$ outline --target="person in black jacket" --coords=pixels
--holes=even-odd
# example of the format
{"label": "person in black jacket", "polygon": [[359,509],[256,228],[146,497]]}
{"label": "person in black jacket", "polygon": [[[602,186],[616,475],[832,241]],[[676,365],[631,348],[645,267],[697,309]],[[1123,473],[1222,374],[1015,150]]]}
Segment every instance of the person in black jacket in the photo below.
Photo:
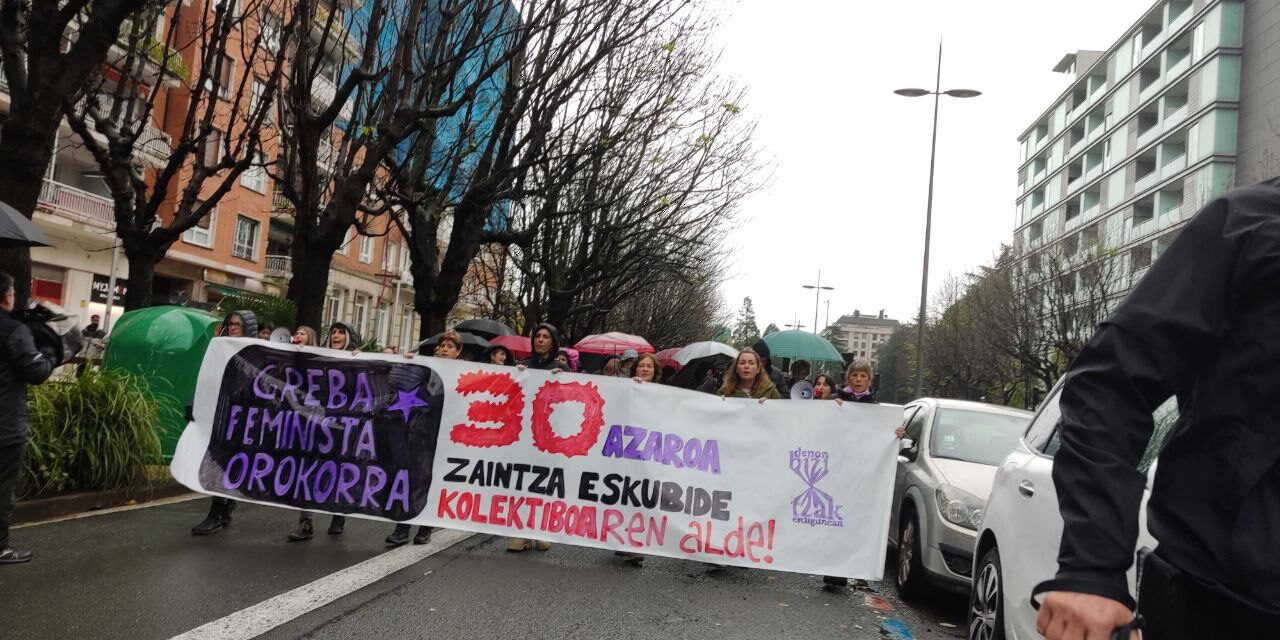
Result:
{"label": "person in black jacket", "polygon": [[51,353],[37,349],[30,329],[13,315],[14,301],[14,279],[7,274],[0,273],[0,337],[0,564],[14,564],[31,561],[32,551],[10,546],[9,521],[14,505],[16,483],[22,466],[28,434],[26,391],[28,385],[41,383],[49,377],[55,364]]}
{"label": "person in black jacket", "polygon": [[767,343],[763,339],[759,339],[751,348],[760,358],[765,371],[770,379],[778,390],[781,398],[786,399],[790,397],[790,388],[785,379],[783,374],[778,368],[773,365],[771,358],[770,349]]}
{"label": "person in black jacket", "polygon": [[[548,323],[542,323],[536,326],[530,339],[532,352],[530,358],[516,365],[522,370],[527,368],[545,370],[555,373],[562,371],[557,359],[560,347],[560,338],[558,329]],[[512,552],[521,552],[535,547],[538,551],[546,551],[551,547],[551,543],[522,538],[511,538],[509,542],[507,551]]]}
{"label": "person in black jacket", "polygon": [[[232,513],[236,506],[236,502],[230,498],[220,497],[213,497],[210,509],[205,519],[191,529],[191,534],[197,536],[213,534],[231,525],[232,519]],[[227,314],[217,328],[216,337],[257,337],[257,326],[256,317],[252,311],[242,310]]]}
{"label": "person in black jacket", "polygon": [[1060,398],[1059,447],[1052,472],[1064,525],[1055,579],[1037,586],[1032,597],[1044,594],[1036,627],[1049,638],[1106,638],[1134,617],[1125,571],[1133,564],[1146,477],[1136,469],[1154,431],[1152,412],[1170,396],[1177,396],[1180,416],[1161,452],[1147,509],[1147,524],[1159,547],[1143,562],[1138,602],[1146,622],[1145,639],[1274,637],[1280,627],[1280,179],[1235,190],[1205,206],[1191,221],[1072,362]]}

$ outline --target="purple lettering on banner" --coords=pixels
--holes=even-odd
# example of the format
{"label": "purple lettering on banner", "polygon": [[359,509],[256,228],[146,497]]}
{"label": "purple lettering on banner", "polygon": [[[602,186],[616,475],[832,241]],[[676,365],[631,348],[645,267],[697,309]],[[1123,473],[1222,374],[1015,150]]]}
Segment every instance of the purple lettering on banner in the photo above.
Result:
{"label": "purple lettering on banner", "polygon": [[702,460],[699,464],[699,470],[708,471],[717,475],[721,473],[718,448],[718,441],[710,439],[705,442],[702,452]]}
{"label": "purple lettering on banner", "polygon": [[374,442],[374,435],[373,424],[371,420],[366,420],[364,424],[357,442],[353,457],[366,460],[373,461],[377,459]]}
{"label": "purple lettering on banner", "polygon": [[401,469],[395,474],[387,501],[386,506],[386,510],[391,510],[393,503],[400,502],[405,513],[409,511],[410,497],[410,492],[409,471]]}
{"label": "purple lettering on banner", "polygon": [[335,502],[341,500],[343,504],[352,505],[357,503],[349,491],[360,481],[361,477],[360,469],[356,464],[344,462],[339,466],[339,477],[335,494]]}
{"label": "purple lettering on banner", "polygon": [[254,455],[252,469],[248,482],[248,489],[253,491],[256,483],[257,491],[266,492],[267,490],[263,479],[269,476],[272,468],[274,465],[274,460],[270,454],[259,452]]}
{"label": "purple lettering on banner", "polygon": [[[291,456],[287,456],[280,460],[276,467],[273,485],[275,496],[285,496],[289,494],[289,489],[292,485],[298,472],[298,465],[296,460]],[[289,472],[286,476],[286,468]]]}
{"label": "purple lettering on banner", "polygon": [[[231,458],[227,464],[223,476],[223,487],[229,489],[238,489],[243,482],[249,470],[249,458],[247,453],[238,453]],[[230,478],[237,462],[240,462],[240,473],[237,480],[231,482]]]}
{"label": "purple lettering on banner", "polygon": [[[315,481],[314,492],[315,500],[320,503],[327,502],[335,487],[337,480],[337,463],[331,460],[322,463],[316,475]],[[327,483],[325,479],[327,471]]]}
{"label": "purple lettering on banner", "polygon": [[320,386],[320,382],[324,377],[325,372],[321,369],[308,369],[306,374],[307,390],[302,404],[310,406],[322,406],[321,401],[315,396]]}
{"label": "purple lettering on banner", "polygon": [[225,431],[225,440],[232,440],[234,437],[234,432],[239,423],[239,419],[240,415],[243,410],[243,407],[239,405],[233,405],[230,410],[230,414]]}
{"label": "purple lettering on banner", "polygon": [[305,462],[301,463],[297,481],[295,485],[294,499],[302,499],[308,502],[313,501],[312,490],[311,492],[312,484],[311,478],[319,465],[319,460],[311,460],[309,467]]}
{"label": "purple lettering on banner", "polygon": [[374,466],[369,466],[367,470],[368,475],[365,484],[360,504],[360,509],[367,509],[371,506],[375,509],[381,508],[375,496],[385,486],[387,478],[386,473],[380,467]]}
{"label": "purple lettering on banner", "polygon": [[[404,521],[421,513],[429,500],[432,468],[446,386],[438,373],[418,362],[327,356],[311,350],[286,350],[267,345],[246,345],[236,349],[223,370],[209,431],[216,435],[208,443],[199,471],[205,485],[230,497],[261,501],[306,510],[334,510]],[[558,491],[564,480],[539,476],[537,482]],[[390,405],[409,396],[414,410],[405,413]]]}
{"label": "purple lettering on banner", "polygon": [[702,443],[698,438],[693,438],[684,443],[683,456],[684,466],[705,471],[706,470],[701,468],[702,456]]}
{"label": "purple lettering on banner", "polygon": [[680,436],[673,434],[665,434],[664,439],[662,458],[663,463],[679,468],[683,468],[684,464],[679,455],[684,444],[683,440]]}
{"label": "purple lettering on banner", "polygon": [[616,424],[611,426],[600,454],[605,457],[622,457],[623,453],[623,447],[622,426]]}
{"label": "purple lettering on banner", "polygon": [[330,369],[328,372],[328,380],[329,388],[327,408],[331,410],[342,409],[346,404],[348,399],[343,390],[346,382],[345,374],[339,369]]}
{"label": "purple lettering on banner", "polygon": [[659,432],[649,432],[644,448],[641,454],[641,459],[646,460],[663,461],[662,456],[662,450],[663,434]]}
{"label": "purple lettering on banner", "polygon": [[303,383],[302,374],[296,368],[290,367],[285,368],[285,385],[281,393],[281,400],[287,400],[293,405],[299,404],[297,392],[301,387]]}
{"label": "purple lettering on banner", "polygon": [[366,372],[362,371],[357,374],[354,397],[351,403],[349,410],[354,411],[373,411],[374,394]]}
{"label": "purple lettering on banner", "polygon": [[261,369],[254,379],[253,384],[253,391],[255,396],[261,399],[267,400],[271,400],[275,399],[274,392],[274,386],[263,387],[262,382],[265,377],[270,382],[269,374],[276,368],[276,364],[269,364]]}

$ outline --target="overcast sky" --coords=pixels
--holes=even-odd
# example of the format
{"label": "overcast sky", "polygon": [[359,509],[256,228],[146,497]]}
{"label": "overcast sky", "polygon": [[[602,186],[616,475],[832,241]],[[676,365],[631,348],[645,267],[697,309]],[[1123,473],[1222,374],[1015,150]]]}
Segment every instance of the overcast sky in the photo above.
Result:
{"label": "overcast sky", "polygon": [[[857,309],[905,320],[917,315],[926,202],[932,99],[896,97],[894,88],[933,86],[939,37],[943,39],[942,87],[976,89],[985,95],[970,99],[944,98],[940,114],[930,282],[931,297],[948,274],[963,274],[990,260],[1001,243],[1012,239],[1019,135],[1069,86],[1071,77],[1051,71],[1064,54],[1081,49],[1107,49],[1154,4],[1154,0],[1021,0],[962,2],[952,0],[881,2],[862,0],[743,0],[729,3],[723,27],[724,71],[750,87],[746,110],[759,121],[757,144],[775,164],[771,186],[745,203],[744,221],[729,240],[737,265],[723,292],[735,315],[745,295],[752,298],[761,331],[768,323],[813,325],[814,295],[800,286],[814,283],[821,267],[823,286],[830,285],[830,321]],[[818,324],[826,326],[825,297]]]}

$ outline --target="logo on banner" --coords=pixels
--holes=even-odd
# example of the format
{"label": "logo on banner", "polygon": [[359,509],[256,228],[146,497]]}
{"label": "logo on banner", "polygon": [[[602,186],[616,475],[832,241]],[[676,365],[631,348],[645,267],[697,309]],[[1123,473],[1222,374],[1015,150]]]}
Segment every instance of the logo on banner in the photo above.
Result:
{"label": "logo on banner", "polygon": [[790,452],[790,468],[806,485],[805,491],[792,500],[793,523],[838,527],[843,527],[843,520],[840,514],[841,505],[836,505],[832,496],[817,486],[830,472],[830,457],[827,451],[796,449]]}

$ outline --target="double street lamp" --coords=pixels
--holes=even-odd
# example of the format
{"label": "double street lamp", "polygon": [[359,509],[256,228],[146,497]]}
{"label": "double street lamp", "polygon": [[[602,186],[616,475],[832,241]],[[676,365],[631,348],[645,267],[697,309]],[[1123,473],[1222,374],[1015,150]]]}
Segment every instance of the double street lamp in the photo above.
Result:
{"label": "double street lamp", "polygon": [[817,282],[815,285],[802,285],[802,288],[815,290],[815,309],[814,322],[812,326],[814,334],[819,333],[818,328],[818,315],[820,303],[820,296],[822,291],[829,291],[834,289],[834,287],[826,286],[821,286],[821,271],[819,268]]}
{"label": "double street lamp", "polygon": [[943,92],[940,87],[942,56],[942,45],[940,42],[938,52],[937,72],[934,90],[911,88],[894,90],[895,94],[907,97],[921,97],[931,95],[935,98],[928,186],[922,279],[917,334],[917,355],[915,385],[915,394],[917,398],[923,396],[923,376],[925,356],[924,342],[926,315],[931,229],[939,107],[940,97],[944,95],[957,98],[971,98],[981,95],[980,91],[965,89],[951,89]]}

